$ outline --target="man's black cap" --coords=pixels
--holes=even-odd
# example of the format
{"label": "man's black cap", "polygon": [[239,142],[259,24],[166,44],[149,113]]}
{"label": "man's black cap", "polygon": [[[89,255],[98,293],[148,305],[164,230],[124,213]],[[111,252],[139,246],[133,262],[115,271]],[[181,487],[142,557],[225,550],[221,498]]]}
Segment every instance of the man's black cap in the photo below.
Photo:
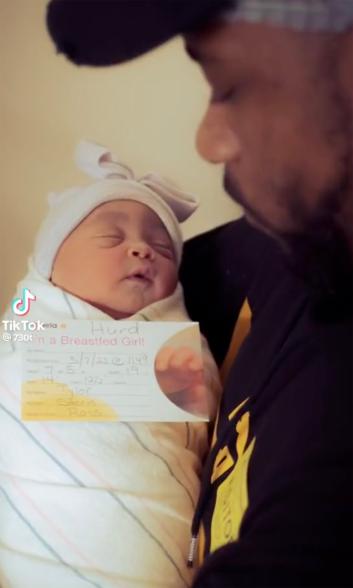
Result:
{"label": "man's black cap", "polygon": [[163,43],[176,35],[188,32],[201,26],[230,4],[234,5],[234,1],[226,0],[50,0],[47,11],[47,24],[49,32],[56,45],[58,52],[66,54],[69,59],[77,64],[101,66],[120,63],[138,56]]}

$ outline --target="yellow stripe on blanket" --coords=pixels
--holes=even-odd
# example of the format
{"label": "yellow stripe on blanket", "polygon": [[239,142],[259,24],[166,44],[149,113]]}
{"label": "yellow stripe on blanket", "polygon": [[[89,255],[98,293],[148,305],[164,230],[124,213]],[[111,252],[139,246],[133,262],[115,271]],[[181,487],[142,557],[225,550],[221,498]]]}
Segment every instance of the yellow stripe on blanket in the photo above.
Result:
{"label": "yellow stripe on blanket", "polygon": [[46,379],[26,381],[22,385],[22,407],[21,416],[23,421],[49,421],[53,420],[68,421],[117,421],[119,416],[114,409],[102,401],[79,394],[73,392],[66,384]]}

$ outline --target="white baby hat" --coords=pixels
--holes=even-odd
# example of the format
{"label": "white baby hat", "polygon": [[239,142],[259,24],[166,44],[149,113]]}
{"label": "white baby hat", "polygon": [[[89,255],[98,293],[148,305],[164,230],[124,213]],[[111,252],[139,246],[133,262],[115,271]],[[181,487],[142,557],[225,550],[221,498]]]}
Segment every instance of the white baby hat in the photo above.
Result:
{"label": "white baby hat", "polygon": [[198,205],[198,201],[195,197],[180,190],[175,184],[159,175],[151,173],[137,179],[131,169],[125,165],[117,161],[115,156],[103,146],[87,141],[81,141],[77,146],[75,154],[75,160],[78,167],[90,176],[99,180],[90,185],[70,188],[60,193],[50,193],[48,199],[50,209],[40,228],[36,239],[33,258],[35,267],[42,276],[49,279],[51,275],[53,263],[59,248],[65,239],[82,220],[99,205],[117,199],[132,200],[140,202],[153,210],[158,216],[166,228],[173,242],[178,264],[180,263],[182,251],[182,236],[179,223],[184,221],[194,212]]}

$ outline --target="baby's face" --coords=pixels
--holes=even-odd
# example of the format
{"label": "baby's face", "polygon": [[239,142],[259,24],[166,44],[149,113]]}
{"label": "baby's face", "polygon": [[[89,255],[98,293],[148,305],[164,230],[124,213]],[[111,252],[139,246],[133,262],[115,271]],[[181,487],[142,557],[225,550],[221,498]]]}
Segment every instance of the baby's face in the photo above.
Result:
{"label": "baby's face", "polygon": [[177,283],[177,266],[174,249],[170,236],[159,218],[150,208],[136,201],[116,200],[105,203],[93,210],[67,238],[62,244],[54,261],[51,279],[54,284],[99,308],[114,318],[119,319],[129,317],[144,307],[169,295],[174,291]]}

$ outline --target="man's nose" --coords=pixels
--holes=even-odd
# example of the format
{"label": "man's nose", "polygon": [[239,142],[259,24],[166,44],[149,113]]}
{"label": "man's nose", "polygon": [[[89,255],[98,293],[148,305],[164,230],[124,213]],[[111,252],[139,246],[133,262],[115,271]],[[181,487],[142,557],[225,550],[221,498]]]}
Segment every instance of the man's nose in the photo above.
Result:
{"label": "man's nose", "polygon": [[210,104],[205,115],[199,126],[196,139],[196,145],[198,152],[202,158],[212,163],[224,163],[238,159],[240,156],[240,143],[237,135],[230,125],[229,118],[229,114],[223,104]]}
{"label": "man's nose", "polygon": [[137,241],[132,243],[128,246],[128,255],[131,257],[136,257],[140,259],[147,259],[154,260],[154,252],[153,248],[149,246],[147,242],[141,241]]}

